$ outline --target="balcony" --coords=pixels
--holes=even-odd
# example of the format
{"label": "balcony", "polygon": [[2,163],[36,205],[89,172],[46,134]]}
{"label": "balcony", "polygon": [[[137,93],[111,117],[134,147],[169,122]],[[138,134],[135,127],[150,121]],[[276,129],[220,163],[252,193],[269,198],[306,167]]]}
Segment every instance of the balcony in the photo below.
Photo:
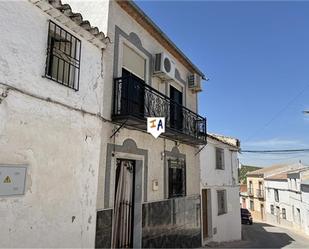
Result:
{"label": "balcony", "polygon": [[253,188],[248,188],[248,194],[249,196],[253,196],[254,194]]}
{"label": "balcony", "polygon": [[174,101],[148,85],[143,81],[133,75],[114,79],[114,94],[113,113],[112,118],[114,122],[121,124],[125,123],[125,125],[137,129],[147,131],[147,117],[165,117],[165,133],[160,135],[161,136],[193,145],[201,145],[206,144],[206,139],[207,135],[206,130],[206,119],[202,117]]}
{"label": "balcony", "polygon": [[264,190],[262,189],[256,189],[256,196],[261,199],[264,199]]}

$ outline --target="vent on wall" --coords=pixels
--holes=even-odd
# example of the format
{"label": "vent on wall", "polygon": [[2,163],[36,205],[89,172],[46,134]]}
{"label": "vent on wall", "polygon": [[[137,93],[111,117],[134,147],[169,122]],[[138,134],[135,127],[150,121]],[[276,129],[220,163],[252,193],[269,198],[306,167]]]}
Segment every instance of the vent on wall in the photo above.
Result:
{"label": "vent on wall", "polygon": [[157,76],[163,80],[169,80],[174,79],[175,75],[175,64],[169,56],[168,58],[168,55],[162,52],[162,53],[155,54],[154,63],[154,75]]}

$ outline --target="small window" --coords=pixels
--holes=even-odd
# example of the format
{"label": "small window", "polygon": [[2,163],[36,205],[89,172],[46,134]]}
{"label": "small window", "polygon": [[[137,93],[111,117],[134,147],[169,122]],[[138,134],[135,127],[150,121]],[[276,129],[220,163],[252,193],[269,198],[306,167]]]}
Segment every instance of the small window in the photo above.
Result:
{"label": "small window", "polygon": [[81,41],[77,38],[51,21],[49,23],[47,54],[45,74],[45,77],[50,79],[75,90],[78,90],[79,86],[80,57],[81,53]]}
{"label": "small window", "polygon": [[169,198],[181,197],[186,195],[186,179],[185,162],[182,160],[171,160],[171,159],[167,161],[169,165],[168,170]]}
{"label": "small window", "polygon": [[282,219],[286,219],[286,209],[284,208],[282,208]]}
{"label": "small window", "polygon": [[220,148],[216,148],[216,169],[224,169],[224,149]]}
{"label": "small window", "polygon": [[279,202],[279,194],[278,189],[274,189],[274,193],[275,201],[278,202]]}
{"label": "small window", "polygon": [[254,211],[254,201],[252,200],[250,200],[250,210],[253,211]]}
{"label": "small window", "polygon": [[227,203],[226,190],[219,190],[217,191],[218,207],[218,215],[221,215],[227,213]]}
{"label": "small window", "polygon": [[271,214],[274,215],[274,205],[270,205]]}

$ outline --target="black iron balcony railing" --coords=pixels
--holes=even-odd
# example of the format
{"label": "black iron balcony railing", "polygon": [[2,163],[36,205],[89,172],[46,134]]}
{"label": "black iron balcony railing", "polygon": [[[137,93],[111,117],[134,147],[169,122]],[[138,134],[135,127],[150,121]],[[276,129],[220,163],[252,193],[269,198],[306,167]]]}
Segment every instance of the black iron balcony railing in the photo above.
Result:
{"label": "black iron balcony railing", "polygon": [[253,196],[254,194],[253,188],[248,188],[248,194],[249,196]]}
{"label": "black iron balcony railing", "polygon": [[114,121],[125,122],[127,126],[132,126],[136,128],[146,130],[147,128],[146,117],[165,117],[165,132],[163,136],[182,141],[191,144],[206,144],[206,119],[193,112],[187,108],[179,104],[148,85],[142,80],[137,77],[131,75],[129,76],[114,79],[114,98],[113,115],[112,117]]}
{"label": "black iron balcony railing", "polygon": [[263,197],[264,199],[264,190],[262,189],[256,189],[256,195],[257,197],[262,199]]}

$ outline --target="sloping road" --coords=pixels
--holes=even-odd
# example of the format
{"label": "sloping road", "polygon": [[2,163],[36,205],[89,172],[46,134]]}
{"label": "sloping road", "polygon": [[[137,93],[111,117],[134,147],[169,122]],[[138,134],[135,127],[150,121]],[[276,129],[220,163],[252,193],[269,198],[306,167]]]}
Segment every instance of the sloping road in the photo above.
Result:
{"label": "sloping road", "polygon": [[243,240],[216,245],[216,247],[225,248],[309,248],[309,236],[306,236],[292,230],[280,227],[273,226],[265,223],[260,223],[256,222],[252,225],[242,225],[243,235]]}

